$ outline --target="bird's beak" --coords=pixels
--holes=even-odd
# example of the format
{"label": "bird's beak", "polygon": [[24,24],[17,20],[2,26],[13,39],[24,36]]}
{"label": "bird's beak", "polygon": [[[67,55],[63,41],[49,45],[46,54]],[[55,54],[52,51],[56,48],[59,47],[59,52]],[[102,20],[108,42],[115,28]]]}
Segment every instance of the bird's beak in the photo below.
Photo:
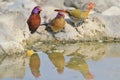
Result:
{"label": "bird's beak", "polygon": [[39,8],[40,11],[42,11],[42,8]]}
{"label": "bird's beak", "polygon": [[94,8],[96,5],[94,2],[93,4]]}
{"label": "bird's beak", "polygon": [[60,14],[64,17],[66,16],[64,14]]}

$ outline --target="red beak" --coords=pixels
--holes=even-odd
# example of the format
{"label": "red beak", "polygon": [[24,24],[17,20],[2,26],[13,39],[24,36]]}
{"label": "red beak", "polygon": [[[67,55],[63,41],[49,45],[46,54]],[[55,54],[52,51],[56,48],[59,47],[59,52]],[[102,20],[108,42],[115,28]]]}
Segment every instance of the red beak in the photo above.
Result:
{"label": "red beak", "polygon": [[40,11],[42,11],[42,8],[39,8]]}

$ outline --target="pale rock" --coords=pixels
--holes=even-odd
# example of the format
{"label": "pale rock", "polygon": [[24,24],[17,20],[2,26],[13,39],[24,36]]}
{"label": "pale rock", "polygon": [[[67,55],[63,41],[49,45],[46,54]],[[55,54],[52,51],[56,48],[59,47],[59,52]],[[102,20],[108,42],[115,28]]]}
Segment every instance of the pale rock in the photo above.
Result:
{"label": "pale rock", "polygon": [[120,22],[119,24],[120,19],[120,15],[116,16],[109,16],[111,17],[107,16],[105,17],[106,27],[107,25],[106,30],[107,31],[105,31],[109,37],[116,38],[120,38],[120,31],[119,33],[120,27]]}
{"label": "pale rock", "polygon": [[[28,26],[26,23],[27,20],[34,6],[38,5],[42,7],[43,9],[43,10],[40,15],[41,15],[42,20],[42,24],[51,22],[51,20],[53,20],[57,14],[58,13],[53,10],[60,8],[60,9],[64,9],[65,7],[62,0],[58,3],[56,4],[57,1],[51,0],[41,0],[40,1],[37,5],[37,2],[35,2],[40,0],[21,0],[13,0],[15,1],[10,0],[8,1],[0,1],[0,10],[1,8],[0,15],[0,34],[0,45],[2,46],[0,49],[1,52],[7,51],[11,51],[16,48],[9,47],[10,45],[19,46],[21,51],[23,51],[23,45],[21,45],[22,42],[28,40],[29,40],[32,42],[43,40],[54,40],[55,38],[58,40],[92,40],[101,40],[108,39],[108,41],[111,37],[112,39],[116,38],[120,38],[120,22],[119,24],[120,19],[119,10],[120,4],[120,0],[115,0],[117,1],[111,0],[91,0],[96,3],[96,6],[91,14],[85,22],[80,26],[75,29],[71,24],[71,22],[66,23],[65,27],[64,32],[59,32],[53,35],[48,31],[46,31],[47,26],[40,26],[35,34],[30,34],[28,27]],[[79,8],[83,8],[87,6],[83,6],[90,0],[65,0],[65,5],[69,7],[73,7],[72,6]],[[66,20],[70,18],[66,15],[65,14],[66,17],[65,18]],[[102,13],[97,14],[96,12],[104,12],[101,14]],[[44,1],[48,1],[47,3]],[[14,51],[12,52],[16,52],[18,51]],[[52,5],[50,4],[55,3]],[[41,3],[42,5],[42,6],[40,5]],[[4,47],[7,46],[6,48]]]}
{"label": "pale rock", "polygon": [[58,40],[79,40],[81,38],[79,37],[83,37],[76,31],[76,29],[71,26],[71,25],[66,23],[64,30],[64,32],[59,32],[55,34],[55,38]]}
{"label": "pale rock", "polygon": [[94,2],[96,5],[97,6],[93,9],[97,12],[101,12],[100,13],[104,11],[113,6],[115,6],[120,7],[120,3],[119,5],[120,1],[120,0],[64,0],[64,2],[65,6],[72,7],[80,8],[81,9],[85,9],[83,8],[87,6],[85,6],[87,2],[88,3],[90,1]]}
{"label": "pale rock", "polygon": [[120,15],[120,8],[116,7],[117,6],[112,6],[112,7],[101,13],[104,15],[109,16],[113,16]]}
{"label": "pale rock", "polygon": [[101,40],[103,36],[104,38],[105,34],[105,27],[104,29],[105,24],[97,17],[88,17],[90,18],[86,19],[84,23],[78,27],[77,28],[78,33],[82,36],[80,39],[80,40],[85,41],[90,41],[97,40]]}
{"label": "pale rock", "polygon": [[50,33],[45,30],[46,28],[46,26],[39,26],[39,27],[35,33],[30,35],[30,37],[28,39],[33,42],[40,41],[40,40],[42,41],[46,40],[44,41],[49,40],[54,40],[54,39]]}
{"label": "pale rock", "polygon": [[58,8],[64,8],[64,3],[63,5],[64,1],[65,0],[34,0],[38,5],[42,6],[42,7],[47,5],[48,6],[52,6]]}
{"label": "pale rock", "polygon": [[16,53],[24,53],[24,49],[22,45],[16,42],[12,41],[7,41],[9,42],[0,43],[0,52],[1,54],[4,53],[8,55],[10,55]]}
{"label": "pale rock", "polygon": [[1,39],[0,37],[0,42],[1,48],[0,53],[5,53],[9,54],[16,53],[23,53],[24,47],[23,49],[23,45],[21,45],[25,39],[26,40],[29,36],[28,27],[27,28],[25,21],[26,23],[26,20],[24,16],[21,12],[15,12],[17,13],[13,12],[8,12],[10,13],[2,13],[0,16],[1,17],[0,20],[0,29],[1,27],[0,32],[1,34],[0,35]]}
{"label": "pale rock", "polygon": [[0,41],[7,41],[11,40],[14,41],[21,42],[28,37],[28,26],[27,28],[25,21],[26,23],[26,20],[24,16],[21,12],[18,12],[16,13],[11,12],[9,13],[5,14],[7,13],[0,15],[1,19],[0,20],[1,25],[0,23],[1,27],[0,25],[1,28],[0,32],[3,34],[0,34],[1,36],[4,35],[6,36],[3,36],[3,39],[0,39]]}
{"label": "pale rock", "polygon": [[[18,0],[21,1],[24,8],[30,10],[32,10],[35,6],[39,6],[41,5],[37,5],[35,2],[35,0]],[[19,3],[19,2],[18,1],[18,3]]]}
{"label": "pale rock", "polygon": [[120,34],[119,32],[120,26],[119,28],[120,24],[119,22],[120,20],[120,15],[112,16],[107,16],[99,14],[94,14],[93,17],[95,20],[96,21],[98,21],[96,22],[100,24],[98,25],[101,25],[102,29],[100,27],[101,26],[98,26],[99,28],[97,30],[102,30],[102,32],[104,35],[103,36],[101,35],[99,36],[102,36],[104,40],[104,36],[105,37],[109,40],[110,38],[114,38],[112,39],[116,38],[120,38]]}
{"label": "pale rock", "polygon": [[30,10],[37,5],[33,0],[15,0],[13,3],[13,1],[7,4],[10,4],[6,6],[5,9],[9,11],[22,11],[24,9],[28,10],[26,9]]}
{"label": "pale rock", "polygon": [[42,22],[43,23],[48,23],[52,21],[50,20],[52,20],[56,17],[57,13],[58,12],[53,11],[57,8],[56,7],[50,6],[45,6],[42,8],[43,10],[40,15],[41,15],[42,20],[41,18]]}

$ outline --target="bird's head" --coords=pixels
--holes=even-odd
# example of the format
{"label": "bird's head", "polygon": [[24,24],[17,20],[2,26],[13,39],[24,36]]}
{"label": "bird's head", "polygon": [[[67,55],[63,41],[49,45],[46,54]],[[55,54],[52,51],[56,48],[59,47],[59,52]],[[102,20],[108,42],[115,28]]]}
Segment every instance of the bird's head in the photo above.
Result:
{"label": "bird's head", "polygon": [[60,18],[61,17],[65,17],[65,16],[62,12],[58,12],[57,16],[55,17]]}
{"label": "bird's head", "polygon": [[38,6],[37,6],[33,8],[32,13],[35,14],[39,14],[42,10],[42,8]]}
{"label": "bird's head", "polygon": [[88,1],[88,10],[89,10],[93,9],[96,5],[96,4],[90,1],[89,3]]}

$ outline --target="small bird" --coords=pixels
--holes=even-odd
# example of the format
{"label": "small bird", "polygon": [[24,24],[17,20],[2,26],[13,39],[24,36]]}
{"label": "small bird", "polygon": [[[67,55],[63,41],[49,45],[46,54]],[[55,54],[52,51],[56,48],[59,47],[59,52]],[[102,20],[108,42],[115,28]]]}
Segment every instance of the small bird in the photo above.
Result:
{"label": "small bird", "polygon": [[94,8],[95,4],[96,3],[90,2],[88,2],[88,6],[86,11],[84,11],[79,9],[67,10],[63,10],[55,9],[55,11],[60,12],[62,12],[67,13],[73,23],[74,23],[75,27],[76,27],[88,17],[90,11]]}
{"label": "small bird", "polygon": [[60,12],[59,11],[57,15],[51,22],[51,30],[54,32],[58,32],[64,29],[65,25],[66,22],[64,17],[66,16],[62,13]]}
{"label": "small bird", "polygon": [[40,15],[39,15],[42,10],[41,7],[37,6],[35,7],[34,7],[28,20],[27,19],[27,23],[29,27],[29,29],[32,35],[36,30],[37,30],[40,25],[41,21],[41,19]]}

